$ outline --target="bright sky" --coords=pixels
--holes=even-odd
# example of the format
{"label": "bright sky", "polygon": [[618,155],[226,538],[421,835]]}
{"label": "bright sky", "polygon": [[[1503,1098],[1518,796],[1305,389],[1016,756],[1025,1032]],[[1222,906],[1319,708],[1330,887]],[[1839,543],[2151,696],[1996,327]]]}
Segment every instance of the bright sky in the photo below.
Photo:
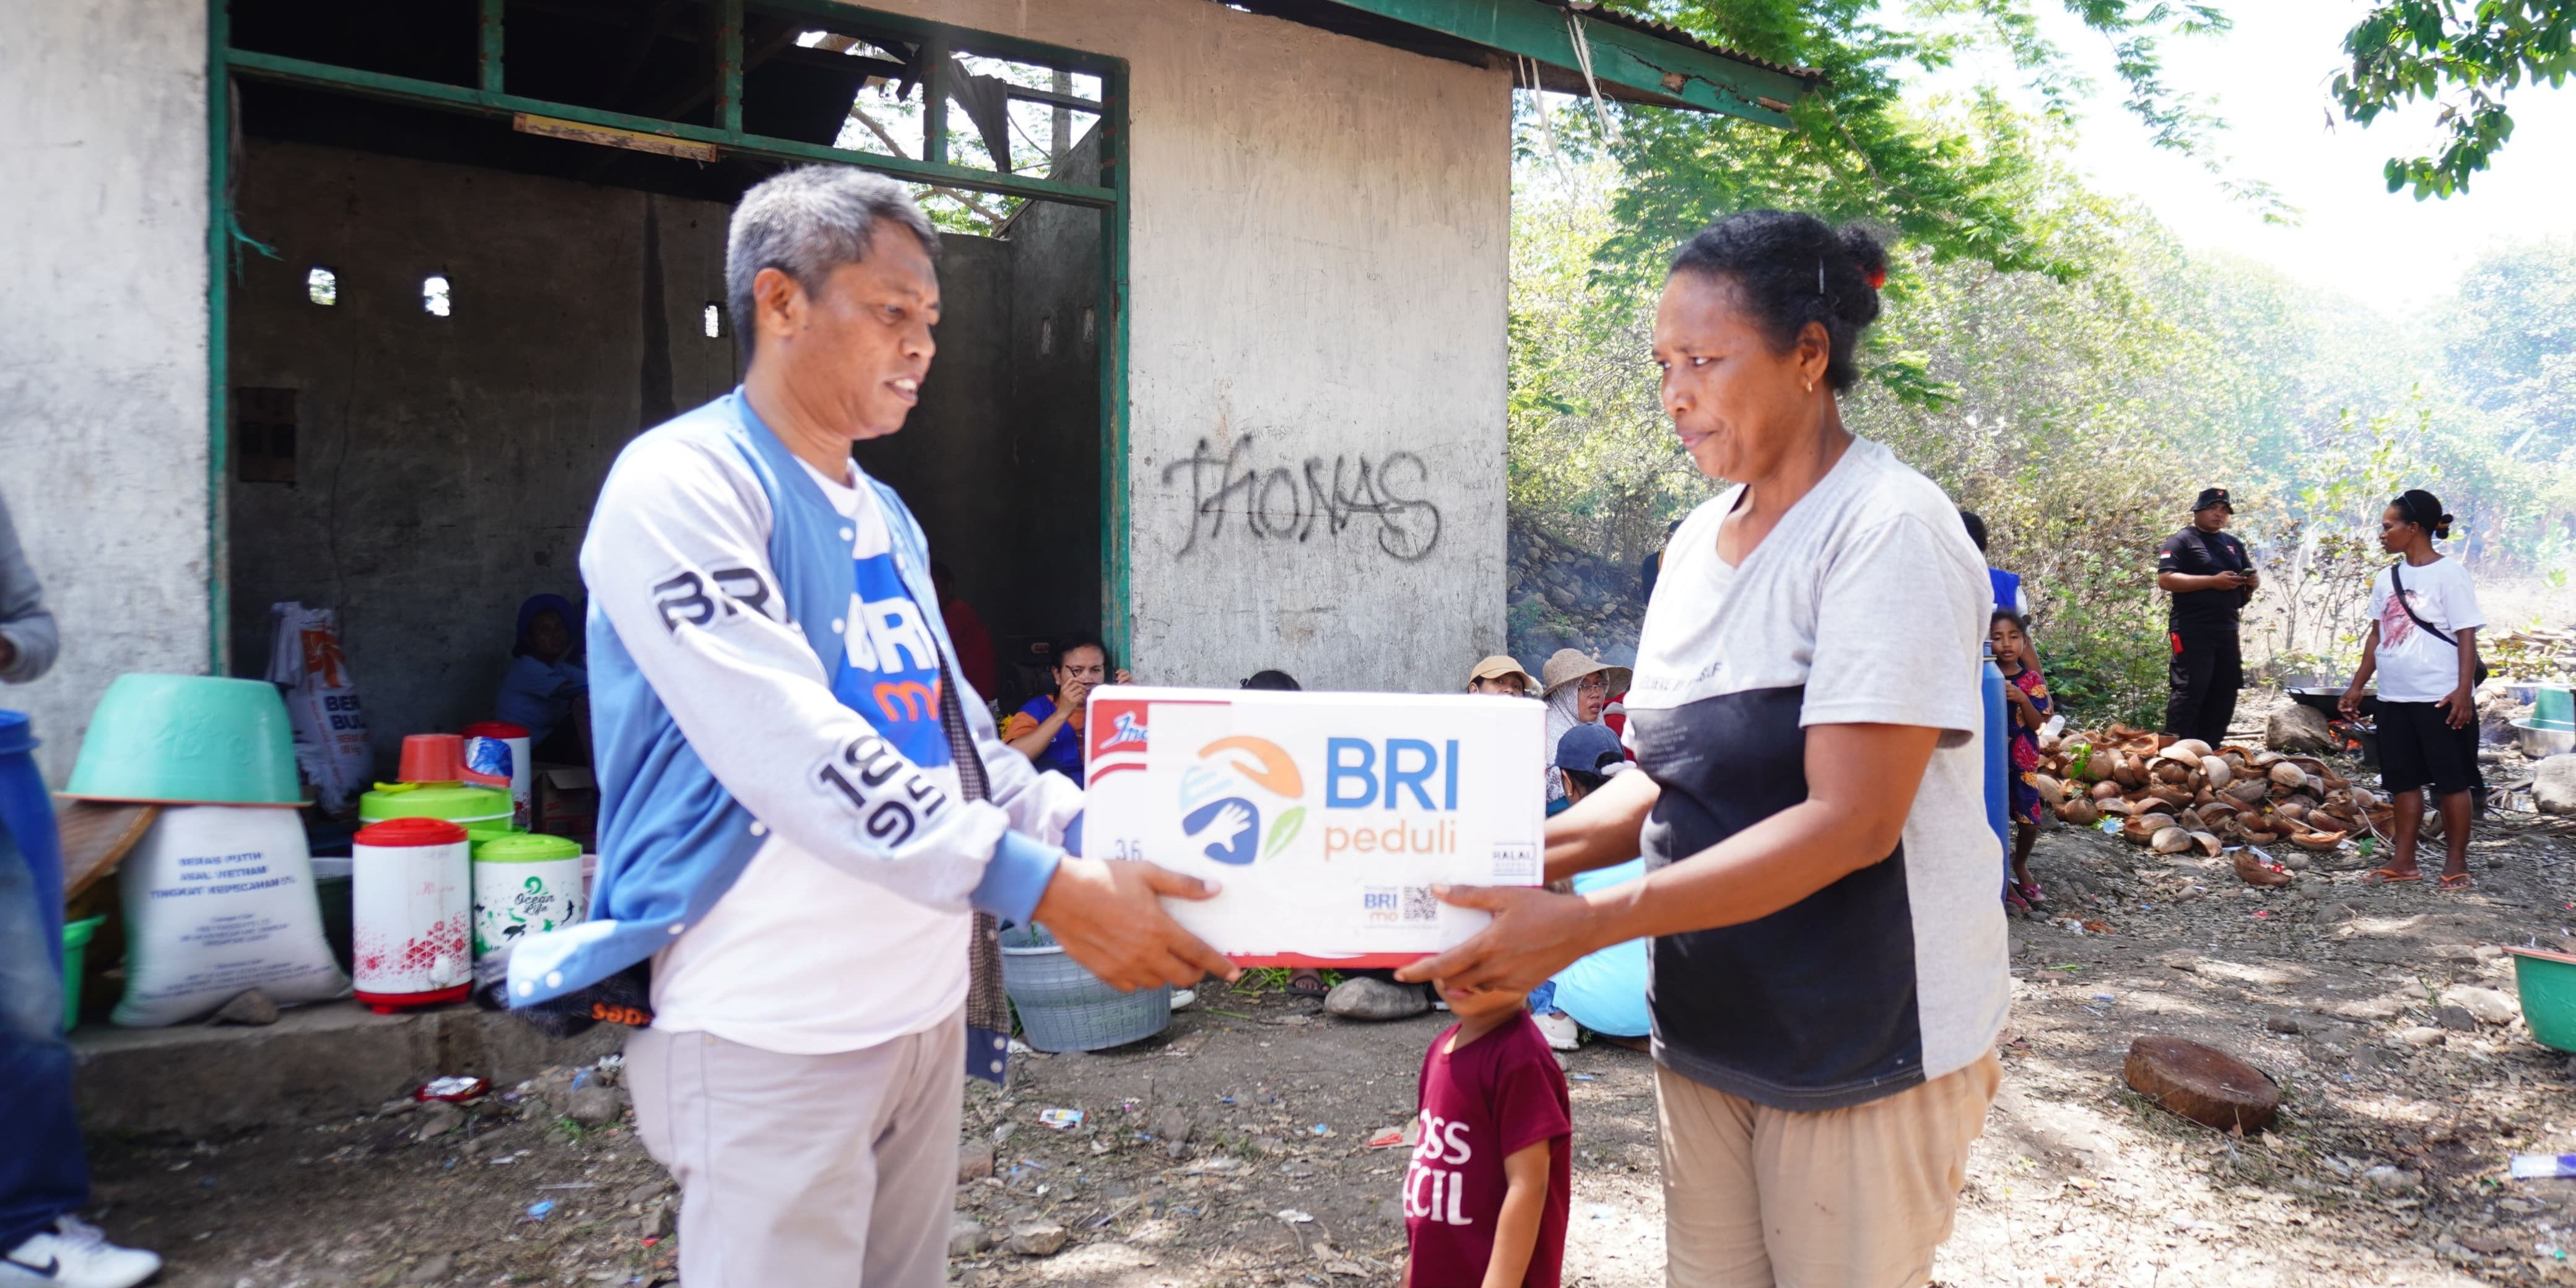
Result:
{"label": "bright sky", "polygon": [[[2422,154],[2431,135],[2429,110],[2363,129],[2329,116],[2328,84],[2340,61],[2341,36],[2367,5],[2360,0],[2218,0],[2236,25],[2224,36],[2170,39],[2162,43],[2169,86],[2211,99],[2228,128],[2214,140],[2233,174],[2265,180],[2300,213],[2296,227],[2266,226],[2252,207],[2227,195],[2198,161],[2154,149],[2143,126],[2122,108],[2106,42],[2082,28],[2059,4],[2046,3],[2053,37],[2095,81],[2096,91],[2081,129],[2076,158],[2099,191],[2137,197],[2190,245],[2229,250],[2270,263],[2297,280],[2339,289],[2401,320],[2449,290],[2468,261],[2489,244],[2576,233],[2576,88],[2521,89],[2510,100],[2517,128],[2510,142],[2466,194],[2418,203],[2409,193],[2387,193],[2381,165],[2390,156]],[[1960,69],[2001,85],[2012,83],[2010,67]]]}

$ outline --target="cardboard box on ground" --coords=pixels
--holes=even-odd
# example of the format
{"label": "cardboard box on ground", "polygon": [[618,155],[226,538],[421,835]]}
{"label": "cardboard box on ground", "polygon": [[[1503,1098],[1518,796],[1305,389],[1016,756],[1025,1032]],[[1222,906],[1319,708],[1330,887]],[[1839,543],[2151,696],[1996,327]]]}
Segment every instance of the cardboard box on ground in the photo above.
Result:
{"label": "cardboard box on ground", "polygon": [[1490,696],[1206,690],[1113,686],[1093,691],[1087,707],[1088,787],[1082,843],[1090,858],[1141,859],[1220,883],[1223,893],[1207,901],[1167,900],[1172,915],[1218,950],[1244,964],[1361,967],[1399,965],[1457,943],[1481,928],[1488,915],[1443,904],[1429,893],[1434,884],[1537,885],[1542,878],[1544,708],[1531,701]]}
{"label": "cardboard box on ground", "polygon": [[587,851],[594,848],[599,793],[591,770],[585,767],[540,763],[534,766],[532,831],[575,840]]}

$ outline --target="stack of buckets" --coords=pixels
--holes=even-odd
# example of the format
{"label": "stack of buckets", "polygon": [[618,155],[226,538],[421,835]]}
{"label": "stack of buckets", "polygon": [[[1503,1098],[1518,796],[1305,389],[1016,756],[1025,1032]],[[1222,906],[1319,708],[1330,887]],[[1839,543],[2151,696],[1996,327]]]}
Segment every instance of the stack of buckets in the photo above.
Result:
{"label": "stack of buckets", "polygon": [[578,922],[585,912],[581,848],[570,840],[526,833],[527,732],[513,725],[475,725],[466,735],[424,734],[405,737],[398,783],[381,784],[360,798],[361,828],[354,838],[352,879],[354,984],[358,998],[380,1013],[464,999],[471,989],[472,962],[530,935]]}

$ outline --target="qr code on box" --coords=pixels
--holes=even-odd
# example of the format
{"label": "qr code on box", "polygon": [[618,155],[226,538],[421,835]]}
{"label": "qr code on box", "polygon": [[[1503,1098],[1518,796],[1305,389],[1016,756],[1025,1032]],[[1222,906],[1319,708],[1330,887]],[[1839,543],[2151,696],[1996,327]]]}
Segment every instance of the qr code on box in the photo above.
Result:
{"label": "qr code on box", "polygon": [[1428,886],[1370,886],[1363,889],[1363,907],[1367,922],[1374,924],[1424,925],[1436,922],[1439,914],[1439,902]]}
{"label": "qr code on box", "polygon": [[1525,845],[1497,845],[1493,851],[1491,861],[1491,878],[1496,883],[1535,883],[1540,876],[1539,853],[1537,846]]}
{"label": "qr code on box", "polygon": [[1401,888],[1402,902],[1400,920],[1405,923],[1424,924],[1435,922],[1438,917],[1439,903],[1428,886],[1407,886]]}

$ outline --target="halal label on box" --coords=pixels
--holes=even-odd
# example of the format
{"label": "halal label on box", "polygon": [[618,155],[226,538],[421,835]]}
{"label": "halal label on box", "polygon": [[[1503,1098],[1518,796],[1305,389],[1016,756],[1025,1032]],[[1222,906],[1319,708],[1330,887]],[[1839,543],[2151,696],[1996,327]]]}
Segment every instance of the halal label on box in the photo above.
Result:
{"label": "halal label on box", "polygon": [[1094,690],[1088,704],[1084,853],[1093,858],[1142,859],[1220,883],[1223,893],[1208,901],[1165,900],[1179,923],[1240,964],[1360,967],[1399,965],[1465,940],[1489,915],[1444,904],[1430,893],[1435,884],[1537,885],[1542,876],[1544,708],[1529,700],[1487,696],[1176,689],[1118,686]]}

